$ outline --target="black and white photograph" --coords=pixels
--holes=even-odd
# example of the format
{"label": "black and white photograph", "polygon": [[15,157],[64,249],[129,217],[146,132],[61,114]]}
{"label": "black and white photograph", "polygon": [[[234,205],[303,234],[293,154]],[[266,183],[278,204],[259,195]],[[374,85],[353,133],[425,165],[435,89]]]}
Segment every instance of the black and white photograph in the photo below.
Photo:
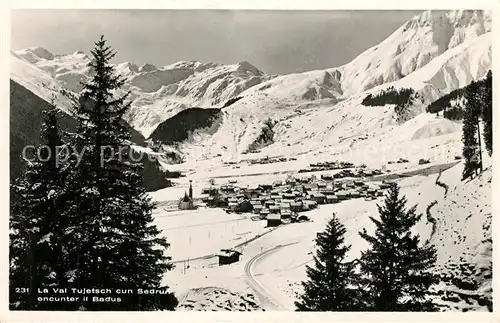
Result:
{"label": "black and white photograph", "polygon": [[493,312],[492,186],[493,144],[493,102],[492,9],[415,10],[327,9],[316,10],[252,9],[115,9],[10,9],[9,130],[9,270],[8,307],[10,311],[66,311],[395,312]]}

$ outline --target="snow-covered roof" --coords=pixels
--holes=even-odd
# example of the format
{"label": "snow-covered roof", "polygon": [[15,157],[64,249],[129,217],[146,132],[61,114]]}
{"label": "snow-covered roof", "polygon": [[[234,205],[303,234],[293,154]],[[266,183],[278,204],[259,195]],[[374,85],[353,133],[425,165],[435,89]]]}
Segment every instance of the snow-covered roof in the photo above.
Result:
{"label": "snow-covered roof", "polygon": [[279,214],[274,214],[272,213],[267,216],[267,220],[281,220],[281,215]]}

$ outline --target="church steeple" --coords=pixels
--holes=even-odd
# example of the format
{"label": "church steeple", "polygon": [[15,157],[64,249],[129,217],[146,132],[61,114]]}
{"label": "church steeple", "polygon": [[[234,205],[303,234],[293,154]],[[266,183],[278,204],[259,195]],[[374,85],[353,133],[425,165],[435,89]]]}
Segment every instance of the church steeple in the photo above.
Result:
{"label": "church steeple", "polygon": [[189,188],[189,198],[192,199],[193,197],[192,181],[193,180],[189,180],[190,185]]}

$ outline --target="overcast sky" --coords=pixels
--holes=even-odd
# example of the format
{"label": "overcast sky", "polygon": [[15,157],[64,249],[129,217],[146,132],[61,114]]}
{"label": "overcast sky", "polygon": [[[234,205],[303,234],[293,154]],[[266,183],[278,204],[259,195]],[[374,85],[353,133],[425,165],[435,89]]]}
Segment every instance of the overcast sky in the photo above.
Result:
{"label": "overcast sky", "polygon": [[11,47],[15,50],[40,45],[55,54],[70,53],[79,50],[87,52],[100,35],[104,34],[110,44],[118,53],[114,62],[130,61],[139,65],[147,63],[163,66],[182,60],[194,60],[230,64],[246,60],[267,73],[283,74],[338,66],[348,62],[364,50],[380,42],[405,22],[415,16],[420,11],[297,11],[171,10],[16,10],[12,11]]}

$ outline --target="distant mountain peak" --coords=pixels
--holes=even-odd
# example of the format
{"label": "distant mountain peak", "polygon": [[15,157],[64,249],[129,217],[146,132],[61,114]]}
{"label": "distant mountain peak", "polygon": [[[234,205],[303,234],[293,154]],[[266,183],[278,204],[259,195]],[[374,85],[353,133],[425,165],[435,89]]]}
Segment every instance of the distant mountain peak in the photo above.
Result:
{"label": "distant mountain peak", "polygon": [[237,71],[242,72],[248,72],[257,75],[263,75],[264,73],[256,67],[247,61],[242,61],[237,64]]}
{"label": "distant mountain peak", "polygon": [[29,47],[29,48],[18,50],[14,52],[16,54],[22,58],[30,62],[31,63],[35,63],[41,60],[53,60],[55,56],[55,55],[46,49],[42,47]]}
{"label": "distant mountain peak", "polygon": [[158,70],[156,69],[158,68],[154,65],[149,63],[146,63],[139,68],[139,72],[150,72]]}

